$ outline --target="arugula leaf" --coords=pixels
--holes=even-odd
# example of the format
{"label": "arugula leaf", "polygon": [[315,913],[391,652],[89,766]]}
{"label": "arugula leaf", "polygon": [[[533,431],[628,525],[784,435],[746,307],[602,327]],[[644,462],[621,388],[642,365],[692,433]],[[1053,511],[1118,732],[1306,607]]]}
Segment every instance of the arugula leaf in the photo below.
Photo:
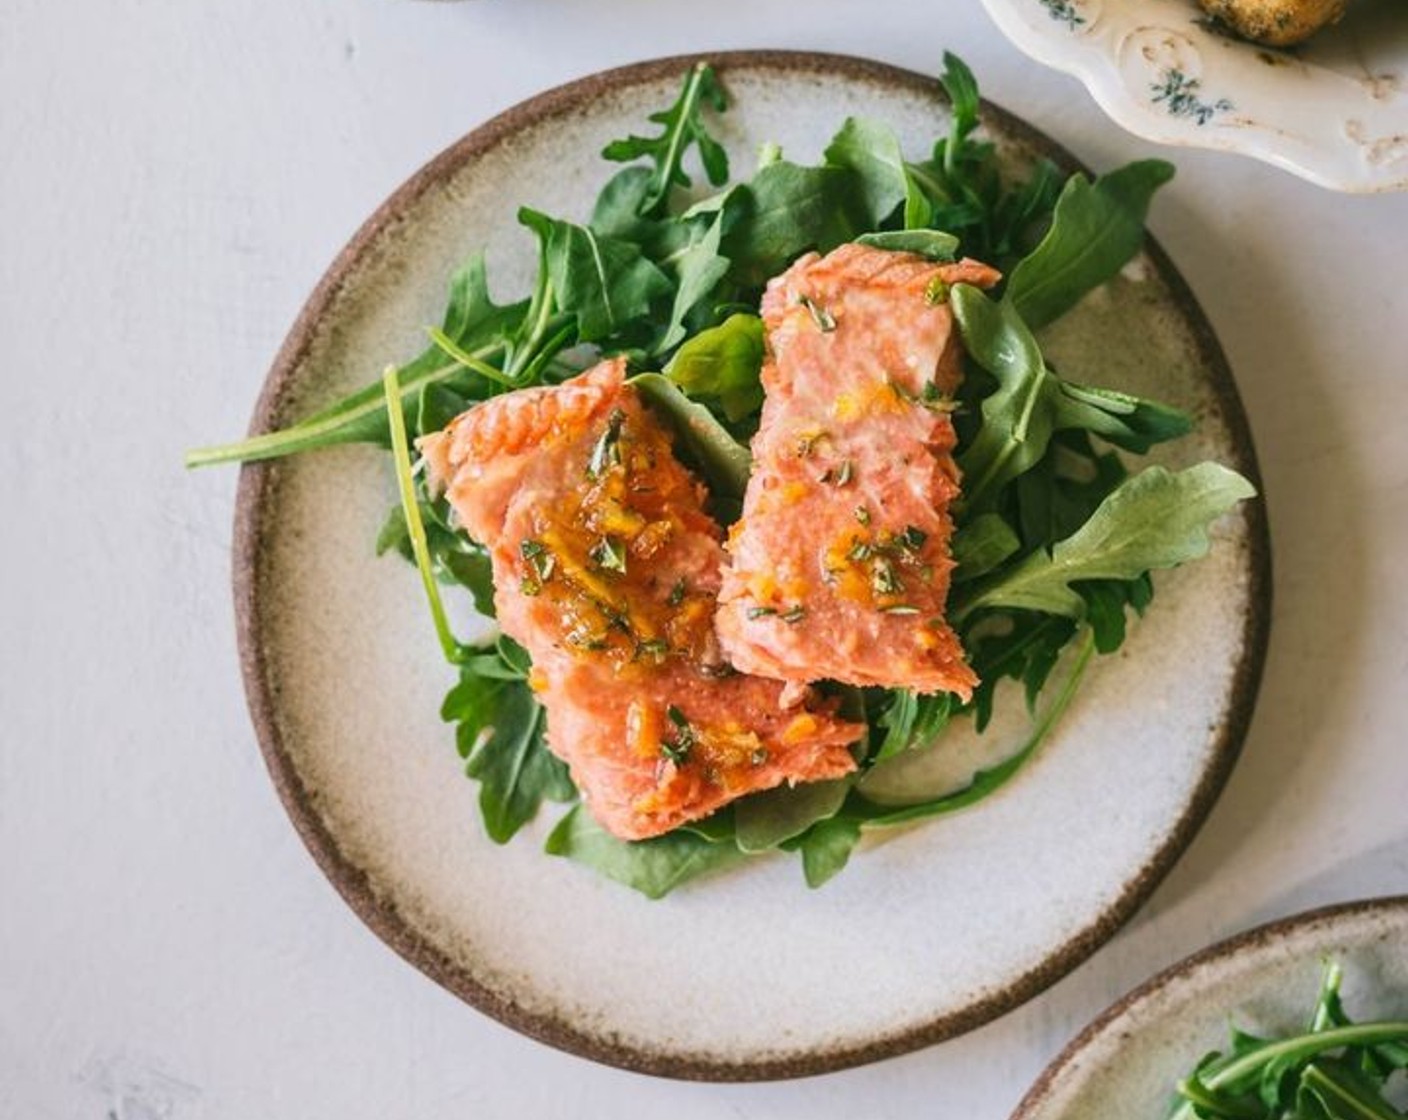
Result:
{"label": "arugula leaf", "polygon": [[761,319],[754,314],[733,314],[718,326],[699,332],[678,349],[664,369],[664,374],[692,399],[716,406],[730,422],[736,422],[757,411],[762,405],[764,396],[760,378],[765,351],[764,332]]}
{"label": "arugula leaf", "polygon": [[732,261],[731,277],[745,286],[758,287],[790,264],[799,254],[812,249],[825,253],[869,230],[853,173],[836,167],[805,167],[780,159],[761,168],[751,181],[739,187],[740,215],[736,225],[724,235],[722,251]]}
{"label": "arugula leaf", "polygon": [[526,823],[534,817],[544,799],[567,802],[577,795],[565,765],[548,750],[545,741],[545,713],[525,681],[485,677],[465,665],[458,683],[448,693],[441,707],[441,719],[457,724],[456,736],[459,753],[465,760],[466,775],[480,783],[479,806],[486,832],[495,843],[504,844]]}
{"label": "arugula leaf", "polygon": [[641,243],[657,238],[662,224],[659,220],[640,215],[653,177],[650,169],[640,166],[631,166],[623,169],[609,179],[596,198],[589,225],[592,230],[602,236]]}
{"label": "arugula leaf", "polygon": [[722,113],[727,107],[727,97],[712,68],[701,61],[690,70],[677,99],[669,108],[651,115],[649,121],[665,126],[663,132],[655,137],[631,136],[608,144],[601,152],[604,158],[620,163],[648,157],[655,166],[638,207],[639,214],[650,214],[663,208],[673,185],[688,187],[692,182],[681,166],[690,144],[696,147],[709,182],[717,187],[729,178],[728,154],[709,132],[702,118],[702,110],[707,107]]}
{"label": "arugula leaf", "polygon": [[986,613],[969,628],[963,639],[971,666],[980,678],[971,702],[976,730],[981,733],[990,721],[995,690],[1002,679],[1013,679],[1023,683],[1030,709],[1057,663],[1061,653],[1076,632],[1076,622],[1066,618],[1025,611]]}
{"label": "arugula leaf", "polygon": [[680,343],[686,336],[685,317],[711,294],[730,269],[730,260],[720,253],[723,230],[728,216],[725,209],[721,209],[705,227],[696,222],[692,223],[691,241],[674,255],[671,262],[677,285],[668,323],[654,351],[657,355],[666,352]]}
{"label": "arugula leaf", "polygon": [[618,333],[630,320],[646,316],[653,301],[669,292],[672,286],[667,277],[630,242],[596,234],[589,228],[553,218],[526,207],[519,209],[519,221],[537,234],[544,250],[548,270],[559,308],[576,316],[578,341],[595,342]]}
{"label": "arugula leaf", "polygon": [[735,441],[706,407],[687,398],[674,383],[660,374],[644,373],[632,378],[630,383],[638,389],[646,402],[671,424],[687,455],[700,470],[709,484],[713,496],[741,503],[751,469],[751,456],[747,448]]}
{"label": "arugula leaf", "polygon": [[1174,438],[1187,432],[1192,422],[1180,411],[1122,393],[1079,386],[1064,381],[1047,367],[1035,338],[1011,301],[994,302],[970,285],[958,284],[949,295],[969,356],[997,379],[997,389],[981,401],[981,424],[958,458],[968,481],[963,504],[971,511],[986,510],[1001,487],[1033,467],[1046,453],[1053,433],[1067,428],[1092,431],[1115,445],[1141,453],[1160,440]]}
{"label": "arugula leaf", "polygon": [[805,881],[810,888],[816,889],[843,870],[861,836],[861,822],[853,817],[837,816],[816,823],[804,834],[799,845],[802,856]]}
{"label": "arugula leaf", "polygon": [[889,691],[890,703],[874,722],[886,731],[871,762],[878,763],[905,751],[929,747],[947,726],[954,707],[953,694],[943,693],[922,696],[907,689],[894,689]]}
{"label": "arugula leaf", "polygon": [[960,583],[986,574],[1010,558],[1021,549],[1021,540],[1003,518],[995,513],[984,513],[968,521],[956,530],[951,541],[951,554],[956,565],[952,578],[952,583]]}
{"label": "arugula leaf", "polygon": [[768,850],[803,833],[818,821],[832,818],[845,800],[853,781],[851,777],[826,781],[808,782],[793,786],[782,786],[739,799],[734,805],[735,842],[743,852],[752,854]]}
{"label": "arugula leaf", "polygon": [[1093,641],[1088,633],[1077,650],[1071,670],[1059,693],[1035,724],[1020,748],[1005,760],[988,769],[978,772],[970,784],[955,792],[914,804],[899,806],[884,806],[865,799],[863,784],[847,809],[861,818],[867,826],[895,826],[957,811],[987,798],[1009,783],[1031,760],[1073,699],[1083,678],[1094,650]]}
{"label": "arugula leaf", "polygon": [[828,165],[853,171],[865,209],[866,229],[880,229],[899,205],[903,204],[903,222],[905,230],[915,230],[928,225],[932,212],[930,204],[913,180],[908,170],[897,137],[888,126],[863,118],[852,117],[847,119],[823,154]]}
{"label": "arugula leaf", "polygon": [[1056,432],[1041,460],[1035,467],[1019,477],[1009,492],[1015,496],[1019,534],[1026,549],[1047,547],[1077,531],[1128,475],[1122,460],[1113,452],[1097,453],[1086,431]]}
{"label": "arugula leaf", "polygon": [[1083,428],[1097,434],[1113,445],[1138,454],[1145,454],[1156,444],[1179,438],[1192,430],[1192,420],[1186,413],[1168,406],[1114,390],[1081,385],[1058,378],[1061,397],[1057,399],[1055,426],[1059,428]]}
{"label": "arugula leaf", "polygon": [[952,234],[937,230],[921,229],[906,229],[866,233],[855,239],[857,243],[885,250],[915,253],[934,261],[947,262],[955,260],[960,240]]}
{"label": "arugula leaf", "polygon": [[[1384,1099],[1376,1082],[1368,1076],[1343,1062],[1330,1058],[1323,1058],[1306,1066],[1300,1076],[1296,1104],[1305,1111],[1309,1100],[1313,1100],[1331,1120],[1403,1120],[1404,1114]],[[1278,1094],[1277,1106],[1282,1102]]]}
{"label": "arugula leaf", "polygon": [[577,861],[654,899],[659,899],[681,884],[708,872],[719,870],[743,859],[745,854],[732,842],[709,840],[692,830],[678,829],[659,837],[640,841],[623,841],[607,832],[580,806],[575,806],[555,827],[547,839],[545,852]]}
{"label": "arugula leaf", "polygon": [[989,301],[976,287],[959,283],[950,291],[950,302],[970,357],[997,378],[998,389],[981,401],[981,426],[958,458],[965,477],[964,506],[974,510],[984,508],[984,501],[1009,480],[1026,471],[1043,456],[1055,424],[1049,396],[1054,388],[1035,338],[1010,303]]}
{"label": "arugula leaf", "polygon": [[943,56],[944,69],[939,79],[950,100],[952,120],[950,133],[946,143],[946,152],[956,154],[969,133],[975,129],[979,122],[980,100],[978,84],[971,70],[962,59],[946,50]]}
{"label": "arugula leaf", "polygon": [[1015,607],[1078,618],[1085,614],[1085,601],[1069,586],[1073,581],[1097,579],[1133,580],[1152,569],[1173,567],[1207,553],[1209,524],[1257,492],[1245,478],[1217,463],[1205,462],[1177,473],[1155,465],[1123,482],[1075,534],[1057,543],[1049,554],[1041,549],[964,597],[955,610],[959,619],[981,607]]}
{"label": "arugula leaf", "polygon": [[1133,162],[1090,183],[1082,175],[1071,176],[1057,202],[1051,228],[1036,249],[1018,264],[1009,279],[1005,296],[1032,329],[1039,329],[1067,312],[1088,293],[1111,278],[1143,247],[1145,218],[1154,192],[1173,177],[1174,166],[1159,159]]}
{"label": "arugula leaf", "polygon": [[[421,517],[425,530],[430,561],[436,577],[442,583],[458,584],[470,592],[477,611],[490,618],[495,616],[492,565],[486,551],[475,543],[462,531],[449,528],[436,504],[425,498],[423,485],[418,478],[416,490]],[[393,550],[410,562],[415,563],[411,534],[402,508],[398,504],[389,513],[376,539],[375,552],[379,556]]]}

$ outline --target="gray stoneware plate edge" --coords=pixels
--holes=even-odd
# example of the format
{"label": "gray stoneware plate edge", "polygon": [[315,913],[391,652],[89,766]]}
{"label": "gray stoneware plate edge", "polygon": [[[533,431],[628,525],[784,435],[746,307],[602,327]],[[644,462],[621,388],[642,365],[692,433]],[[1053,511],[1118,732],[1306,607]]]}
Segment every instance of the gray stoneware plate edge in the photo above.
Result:
{"label": "gray stoneware plate edge", "polygon": [[[1109,1113],[1089,1111],[1099,1105],[1099,1080],[1109,1072],[1111,1054],[1118,1050],[1121,1063],[1131,1066],[1128,1079],[1155,1100],[1130,1101],[1130,1115],[1160,1116],[1158,1105],[1171,1103],[1177,1077],[1187,1074],[1208,1049],[1225,1046],[1228,1022],[1254,1030],[1250,1017],[1283,1014],[1292,1017],[1279,1028],[1288,1029],[1308,1012],[1319,980],[1320,960],[1327,953],[1351,968],[1364,966],[1363,957],[1380,952],[1399,959],[1396,994],[1398,1018],[1408,1009],[1408,894],[1346,902],[1313,909],[1258,926],[1214,944],[1165,969],[1113,1003],[1062,1049],[1021,1101],[1009,1120],[1070,1120]],[[1209,1015],[1218,1020],[1210,1033],[1179,1010],[1208,986],[1219,989]],[[1364,990],[1363,977],[1349,974],[1342,991],[1351,1015],[1362,1020],[1355,1004],[1385,995]],[[1176,1034],[1181,1027],[1195,1034],[1179,1049],[1153,1033]],[[1177,1069],[1158,1070],[1172,1056]]]}
{"label": "gray stoneware plate edge", "polygon": [[[318,808],[319,795],[300,774],[284,732],[278,687],[271,676],[261,618],[267,589],[258,575],[266,541],[273,467],[255,464],[242,469],[236,514],[234,584],[241,663],[251,713],[272,779],[303,841],[343,898],[375,932],[410,963],[476,1007],[518,1031],[567,1051],[615,1066],[658,1075],[701,1080],[760,1080],[817,1074],[908,1052],[977,1027],[1028,1000],[1083,961],[1139,908],[1188,844],[1227,780],[1249,723],[1264,659],[1270,615],[1270,552],[1262,500],[1246,509],[1248,609],[1241,621],[1241,654],[1229,685],[1230,698],[1216,731],[1210,759],[1161,844],[1104,909],[999,988],[918,1024],[879,1036],[839,1039],[831,1046],[777,1056],[727,1057],[681,1048],[646,1049],[605,1029],[584,1028],[563,1014],[527,1005],[484,980],[424,933],[346,851]],[[317,286],[278,355],[257,404],[251,431],[266,431],[283,421],[296,376],[312,350],[319,325],[380,237],[428,192],[467,165],[535,124],[574,113],[604,94],[675,76],[695,58],[681,56],[604,72],[544,93],[505,112],[474,131],[422,168],[366,221]],[[932,79],[876,63],[842,56],[767,51],[709,54],[726,81],[731,73],[756,72],[782,77],[830,78],[875,84],[938,103],[943,95]],[[1245,413],[1223,355],[1198,305],[1160,248],[1151,239],[1146,249],[1156,272],[1187,320],[1232,441],[1228,462],[1261,486]],[[984,105],[985,118],[1011,139],[1049,156],[1068,171],[1081,167],[1067,152],[995,106]]]}

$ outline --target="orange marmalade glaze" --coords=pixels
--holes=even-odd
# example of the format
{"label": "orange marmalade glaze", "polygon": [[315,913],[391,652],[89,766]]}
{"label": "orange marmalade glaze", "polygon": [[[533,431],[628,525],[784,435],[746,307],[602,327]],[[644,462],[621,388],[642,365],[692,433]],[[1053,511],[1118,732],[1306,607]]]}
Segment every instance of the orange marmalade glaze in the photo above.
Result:
{"label": "orange marmalade glaze", "polygon": [[697,513],[699,498],[695,482],[675,461],[665,432],[639,415],[618,409],[602,422],[598,436],[581,464],[579,485],[566,489],[554,504],[533,511],[531,535],[519,542],[517,561],[520,592],[552,604],[559,618],[564,642],[578,657],[605,657],[620,674],[628,675],[678,656],[699,664],[717,663],[712,626],[713,594],[662,574],[671,543],[686,530],[714,532],[711,522]]}

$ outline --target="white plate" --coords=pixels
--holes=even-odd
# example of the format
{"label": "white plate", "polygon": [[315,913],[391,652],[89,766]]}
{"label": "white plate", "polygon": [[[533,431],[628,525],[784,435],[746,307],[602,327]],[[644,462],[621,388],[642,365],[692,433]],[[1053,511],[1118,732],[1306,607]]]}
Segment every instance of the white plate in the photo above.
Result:
{"label": "white plate", "polygon": [[1209,26],[1195,0],[982,0],[994,21],[1017,46],[1035,59],[1080,78],[1106,113],[1128,131],[1157,142],[1236,152],[1262,159],[1331,189],[1356,193],[1408,189],[1408,14],[1400,0],[1357,0],[1343,20],[1292,51],[1275,50],[1235,39]]}
{"label": "white plate", "polygon": [[[865,845],[835,882],[808,892],[793,859],[766,859],[652,902],[575,864],[541,854],[547,818],[503,848],[487,841],[438,705],[448,684],[415,576],[399,559],[372,556],[372,539],[394,496],[385,455],[351,447],[244,470],[237,527],[236,588],[241,649],[251,707],[273,778],[311,851],[350,904],[389,944],[441,983],[517,1029],[600,1061],[687,1078],[763,1078],[817,1072],[904,1051],[975,1026],[1029,998],[1087,956],[1136,909],[1189,840],[1225,781],[1248,721],[1264,650],[1269,589],[1263,506],[1252,502],[1222,524],[1212,557],[1161,582],[1151,612],[1119,655],[1100,662],[1045,754],[1013,787],[974,810]],[[423,324],[438,320],[448,275],[473,249],[488,245],[491,282],[500,299],[529,285],[534,245],[513,219],[519,204],[582,217],[609,169],[596,153],[671,99],[688,60],[668,60],[606,73],[543,95],[478,129],[417,174],[365,224],[314,293],[271,372],[254,426],[274,427],[375,378],[385,363],[418,351]],[[1166,259],[1155,246],[1047,335],[1054,360],[1097,381],[1153,394],[1193,411],[1201,428],[1163,459],[1172,465],[1213,456],[1256,478],[1256,467],[1235,387],[1204,319]],[[947,129],[945,105],[933,81],[854,58],[750,52],[713,58],[737,101],[721,125],[737,171],[745,173],[760,140],[778,140],[795,159],[813,161],[848,112],[889,120],[913,152]],[[1011,162],[1070,157],[994,108],[990,130]]]}
{"label": "white plate", "polygon": [[1282,1034],[1300,1031],[1315,1003],[1324,959],[1333,958],[1345,968],[1341,993],[1349,1016],[1357,1021],[1408,1018],[1408,896],[1347,904],[1311,912],[1260,927],[1209,948],[1160,974],[1116,1003],[1075,1039],[1043,1074],[1010,1120],[1086,1120],[1097,1117],[1163,1117],[1169,1113],[1176,1085],[1210,1050],[1227,1050],[1229,1022],[1254,1034]]}

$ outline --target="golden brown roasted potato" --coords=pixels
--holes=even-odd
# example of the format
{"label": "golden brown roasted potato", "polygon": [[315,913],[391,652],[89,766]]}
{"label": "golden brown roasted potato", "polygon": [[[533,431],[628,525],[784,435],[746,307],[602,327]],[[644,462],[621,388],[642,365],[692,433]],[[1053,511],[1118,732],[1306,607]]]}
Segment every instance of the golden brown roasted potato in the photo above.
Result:
{"label": "golden brown roasted potato", "polygon": [[1347,0],[1200,0],[1203,9],[1243,37],[1272,46],[1290,46],[1301,42],[1343,14]]}

